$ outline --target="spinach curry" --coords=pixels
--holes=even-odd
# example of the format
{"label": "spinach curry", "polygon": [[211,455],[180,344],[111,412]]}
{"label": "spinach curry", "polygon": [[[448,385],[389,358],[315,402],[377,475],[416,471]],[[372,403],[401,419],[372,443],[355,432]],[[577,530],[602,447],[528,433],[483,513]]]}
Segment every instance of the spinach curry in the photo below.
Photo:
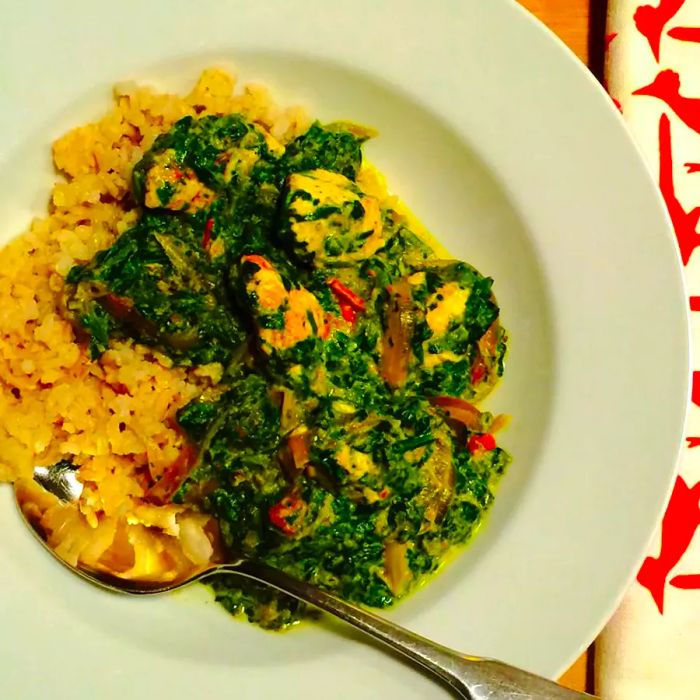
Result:
{"label": "spinach curry", "polygon": [[[181,365],[195,366],[215,362],[225,367],[222,382],[180,411],[178,419],[192,446],[149,492],[154,501],[188,502],[217,517],[224,547],[253,556],[354,602],[383,608],[401,597],[437,568],[451,546],[466,541],[493,499],[492,488],[510,460],[492,436],[501,421],[475,407],[502,374],[506,338],[489,280],[465,262],[439,259],[396,209],[361,188],[362,146],[370,132],[349,123],[315,124],[285,148],[241,115],[185,117],[157,140],[133,171],[133,196],[141,211],[139,222],[87,264],[70,270],[65,304],[95,358],[107,349],[110,339],[128,338],[157,348]],[[285,627],[305,614],[300,604],[261,586],[223,577],[211,584],[222,605],[268,628]]]}

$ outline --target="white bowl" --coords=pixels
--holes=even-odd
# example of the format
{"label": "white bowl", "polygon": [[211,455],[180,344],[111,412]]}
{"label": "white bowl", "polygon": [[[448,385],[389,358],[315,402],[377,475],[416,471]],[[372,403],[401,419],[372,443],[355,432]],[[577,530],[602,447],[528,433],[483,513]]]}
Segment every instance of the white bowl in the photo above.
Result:
{"label": "white bowl", "polygon": [[[390,614],[395,619],[428,636],[469,653],[494,656],[549,676],[561,672],[598,632],[638,565],[667,497],[682,435],[688,387],[688,335],[684,292],[677,253],[660,198],[621,120],[596,82],[564,46],[510,0],[384,0],[265,2],[257,0],[142,3],[131,0],[97,6],[91,0],[49,5],[2,1],[10,27],[0,44],[4,96],[0,119],[0,217],[5,238],[22,231],[32,214],[42,214],[51,182],[50,141],[69,127],[96,117],[108,107],[111,84],[131,78],[174,90],[186,88],[207,64],[234,65],[241,78],[265,81],[281,101],[302,102],[323,119],[347,118],[377,127],[382,135],[367,147],[367,155],[387,174],[390,185],[450,250],[492,276],[512,343],[506,377],[490,405],[515,417],[504,441],[516,459],[500,488],[492,514],[474,544],[429,585]],[[110,596],[73,578],[46,555],[23,528],[12,507],[11,489],[3,489],[0,507],[0,675],[4,698],[39,699],[50,687],[53,698],[189,698],[195,696],[258,698],[423,698],[441,693],[430,681],[335,626],[309,626],[277,637],[229,619],[201,588],[168,598],[137,600]]]}

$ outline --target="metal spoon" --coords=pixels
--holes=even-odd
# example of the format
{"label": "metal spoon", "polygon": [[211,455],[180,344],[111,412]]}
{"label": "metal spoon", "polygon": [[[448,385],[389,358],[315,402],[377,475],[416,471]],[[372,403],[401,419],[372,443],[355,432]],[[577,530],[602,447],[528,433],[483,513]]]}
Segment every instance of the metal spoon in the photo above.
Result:
{"label": "metal spoon", "polygon": [[[337,617],[398,652],[443,682],[466,700],[568,700],[579,700],[593,696],[563,688],[553,682],[495,660],[464,655],[433,642],[372,613],[365,611],[307,583],[294,578],[257,560],[239,558],[225,564],[214,565],[186,579],[168,584],[132,581],[73,567],[58,557],[46,543],[39,529],[22,514],[27,523],[45,547],[70,570],[92,583],[113,592],[135,595],[149,595],[169,592],[216,574],[229,574],[243,576],[273,587]],[[76,476],[74,468],[70,462],[62,461],[50,468],[35,467],[34,480],[65,503],[79,500],[83,486]]]}

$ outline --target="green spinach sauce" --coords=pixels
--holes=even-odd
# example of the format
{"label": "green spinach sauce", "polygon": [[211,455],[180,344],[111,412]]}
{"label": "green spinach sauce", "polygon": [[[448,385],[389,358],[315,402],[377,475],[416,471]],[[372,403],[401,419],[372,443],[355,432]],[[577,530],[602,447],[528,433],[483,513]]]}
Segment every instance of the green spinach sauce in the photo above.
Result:
{"label": "green spinach sauce", "polygon": [[[183,119],[158,139],[133,170],[133,198],[142,211],[138,223],[86,265],[74,267],[67,277],[66,307],[97,358],[114,338],[128,338],[158,348],[179,364],[191,366],[217,362],[225,367],[220,392],[188,404],[177,419],[198,452],[197,464],[161,490],[164,497],[193,504],[217,518],[226,548],[253,556],[357,603],[386,608],[438,568],[451,546],[467,541],[493,500],[493,487],[510,460],[490,434],[493,417],[467,402],[482,398],[502,374],[506,339],[491,289],[492,281],[464,262],[438,260],[401,214],[364,192],[357,182],[366,132],[350,124],[314,125],[284,149],[256,125],[236,115]],[[211,582],[217,598],[226,608],[268,628],[286,627],[305,615],[304,606],[269,589],[226,577]]]}

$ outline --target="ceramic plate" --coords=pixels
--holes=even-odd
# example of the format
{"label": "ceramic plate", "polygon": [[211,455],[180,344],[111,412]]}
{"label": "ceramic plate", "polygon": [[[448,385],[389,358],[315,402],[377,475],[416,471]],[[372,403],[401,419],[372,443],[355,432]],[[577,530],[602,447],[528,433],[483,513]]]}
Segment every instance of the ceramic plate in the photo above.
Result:
{"label": "ceramic plate", "polygon": [[[365,0],[341,1],[179,0],[55,3],[1,0],[5,29],[0,47],[0,231],[6,241],[44,211],[51,182],[50,142],[68,128],[97,117],[110,106],[111,85],[129,78],[171,90],[186,89],[204,66],[234,67],[241,79],[265,82],[279,101],[301,103],[323,119],[349,119],[377,127],[381,134],[365,151],[422,220],[452,252],[494,277],[505,323],[512,337],[507,376],[489,405],[515,417],[502,442],[516,456],[485,527],[470,547],[429,585],[390,614],[394,619],[440,642],[471,653],[494,656],[543,674],[558,675],[599,631],[638,566],[668,494],[682,433],[688,385],[688,331],[679,260],[661,201],[621,120],[594,79],[560,42],[510,0]],[[103,700],[204,697],[337,699],[442,697],[429,680],[335,626],[309,626],[275,636],[227,617],[202,587],[159,599],[134,600],[106,594],[70,576],[38,546],[19,521],[9,487],[0,491],[0,686],[3,697],[26,700],[99,697]]]}

